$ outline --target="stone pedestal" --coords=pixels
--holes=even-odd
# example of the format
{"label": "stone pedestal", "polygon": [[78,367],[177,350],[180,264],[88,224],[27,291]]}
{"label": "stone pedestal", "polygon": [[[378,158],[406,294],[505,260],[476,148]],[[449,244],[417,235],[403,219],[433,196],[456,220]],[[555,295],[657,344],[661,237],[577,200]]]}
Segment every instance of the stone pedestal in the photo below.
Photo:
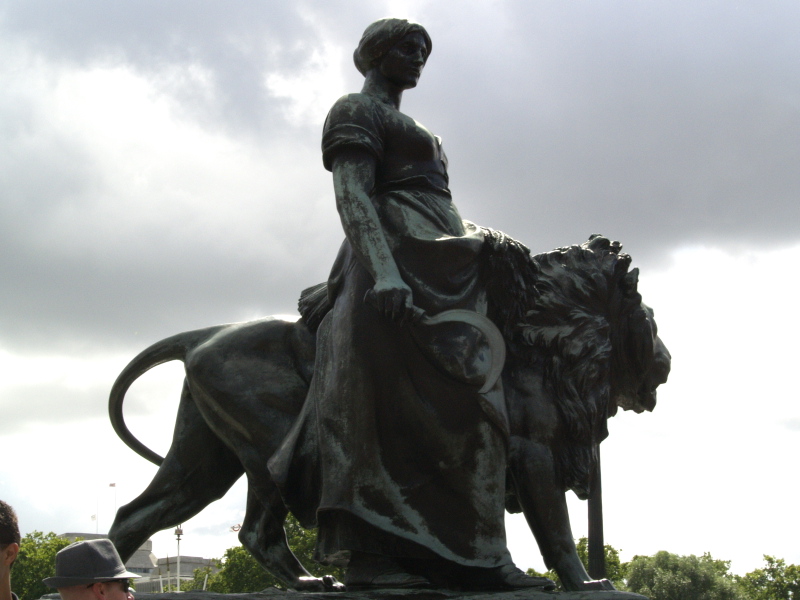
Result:
{"label": "stone pedestal", "polygon": [[392,589],[335,593],[302,593],[273,589],[256,593],[240,594],[225,594],[197,591],[179,593],[135,593],[136,600],[648,600],[642,595],[627,592],[615,591],[547,592],[542,591],[520,590],[504,592],[461,592],[445,590],[414,590]]}

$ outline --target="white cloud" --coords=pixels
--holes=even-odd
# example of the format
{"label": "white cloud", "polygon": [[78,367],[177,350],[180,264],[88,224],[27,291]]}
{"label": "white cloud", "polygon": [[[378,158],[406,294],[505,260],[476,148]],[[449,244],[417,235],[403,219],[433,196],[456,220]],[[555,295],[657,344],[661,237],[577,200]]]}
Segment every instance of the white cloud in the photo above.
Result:
{"label": "white cloud", "polygon": [[296,126],[309,126],[317,129],[330,108],[332,94],[337,90],[345,91],[342,75],[338,68],[342,61],[342,48],[326,42],[321,49],[313,49],[306,65],[290,73],[280,71],[269,73],[266,77],[266,87],[274,97],[288,99],[289,105],[284,111],[287,121]]}

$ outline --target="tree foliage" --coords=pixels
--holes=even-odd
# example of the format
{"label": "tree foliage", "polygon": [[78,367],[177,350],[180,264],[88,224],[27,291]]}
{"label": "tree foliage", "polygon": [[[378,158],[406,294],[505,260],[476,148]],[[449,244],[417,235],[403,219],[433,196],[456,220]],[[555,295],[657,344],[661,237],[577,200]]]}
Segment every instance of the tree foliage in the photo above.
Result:
{"label": "tree foliage", "polygon": [[761,569],[757,569],[743,576],[736,578],[740,587],[749,600],[800,600],[800,566],[791,564],[787,566],[784,559],[778,559],[768,555],[764,555],[765,567]]}
{"label": "tree foliage", "polygon": [[[652,556],[635,556],[630,563],[621,563],[617,549],[608,545],[604,546],[607,575],[618,589],[639,593],[653,600],[800,600],[800,566],[764,554],[764,567],[741,576],[730,574],[730,561],[715,559],[709,554],[681,556],[662,551]],[[12,585],[21,600],[34,600],[54,591],[42,584],[42,579],[55,575],[55,556],[58,551],[70,544],[71,540],[59,537],[55,534],[33,531],[21,539],[20,552],[12,570]],[[202,589],[207,575],[207,589],[214,592],[229,593],[256,592],[273,586],[283,588],[283,583],[265,571],[242,546],[227,549],[216,574],[209,568],[195,570],[194,581],[182,583],[182,590]],[[306,530],[290,515],[284,523],[290,547],[298,558],[313,575],[331,574],[342,580],[342,569],[318,565],[313,559],[317,531]],[[582,536],[575,544],[584,566],[588,566],[588,539]],[[551,570],[541,574],[529,568],[528,575],[545,576],[558,581],[557,575]]]}
{"label": "tree foliage", "polygon": [[34,531],[22,537],[19,554],[13,566],[11,574],[13,588],[21,600],[35,600],[47,593],[55,592],[43,584],[42,579],[55,576],[55,556],[58,551],[72,543],[69,539],[59,537],[53,532],[45,534],[38,531]]}
{"label": "tree foliage", "polygon": [[559,578],[558,577],[554,570],[551,569],[544,572],[539,572],[532,568],[528,568],[526,572],[527,575],[534,577],[546,577],[557,583],[557,588],[560,592],[562,589]]}
{"label": "tree foliage", "polygon": [[[605,544],[606,574],[618,589],[642,594],[653,600],[800,600],[800,567],[770,556],[764,555],[765,566],[742,576],[730,574],[730,561],[715,559],[710,554],[682,556],[663,551],[651,556],[636,556],[628,563],[621,563],[618,549]],[[242,546],[227,549],[219,573],[213,574],[209,568],[195,570],[194,582],[182,584],[183,590],[202,589],[207,575],[207,589],[212,592],[231,593],[255,592],[271,587],[285,588],[284,584],[265,571]],[[343,577],[342,569],[321,566],[314,562],[313,557],[316,540],[316,531],[304,530],[290,514],[285,524],[289,545],[300,560],[313,575],[332,574],[341,581]],[[579,558],[588,570],[588,539],[584,536],[575,542]],[[534,576],[545,576],[559,583],[556,573],[551,570],[541,573],[529,568],[527,574]],[[53,569],[55,548],[45,561],[50,570],[38,578],[49,576]],[[41,594],[36,590],[35,595],[19,596],[24,600],[33,600]],[[62,547],[70,542],[57,538]]]}
{"label": "tree foliage", "polygon": [[[261,567],[242,545],[227,549],[221,563],[221,570],[215,574],[209,574],[207,589],[209,591],[223,593],[236,593],[257,592],[270,587],[278,585],[279,581]],[[184,588],[202,588],[203,582],[208,569],[197,569],[192,585]]]}
{"label": "tree foliage", "polygon": [[[192,582],[182,586],[183,590],[202,589],[207,574],[207,591],[226,593],[237,593],[256,592],[271,587],[285,588],[284,584],[262,568],[242,545],[227,550],[221,562],[219,572],[212,575],[209,568],[196,570]],[[303,529],[295,518],[289,515],[284,524],[290,548],[311,574],[318,576],[329,573],[341,580],[343,575],[340,569],[320,565],[314,562],[313,557],[317,536],[316,531]]]}
{"label": "tree foliage", "polygon": [[681,556],[662,551],[652,556],[635,556],[627,567],[627,587],[629,591],[641,594],[655,600],[748,600],[729,571],[730,562],[713,558],[707,553],[699,557],[693,555]]}

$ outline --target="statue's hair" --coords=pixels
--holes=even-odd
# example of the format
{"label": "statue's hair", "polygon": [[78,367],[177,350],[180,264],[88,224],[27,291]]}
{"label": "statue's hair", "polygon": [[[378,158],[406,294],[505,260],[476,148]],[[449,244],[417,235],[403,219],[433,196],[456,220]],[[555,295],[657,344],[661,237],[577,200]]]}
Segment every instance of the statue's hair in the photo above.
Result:
{"label": "statue's hair", "polygon": [[608,416],[615,414],[617,406],[611,402],[611,374],[614,361],[627,360],[624,341],[627,330],[627,319],[637,311],[642,312],[641,297],[636,290],[637,268],[629,273],[630,256],[621,252],[621,245],[595,234],[584,244],[560,248],[533,257],[540,269],[537,285],[538,297],[520,325],[518,334],[527,346],[519,356],[520,361],[541,365],[545,389],[554,399],[565,433],[555,455],[558,474],[565,488],[572,488],[581,498],[591,494],[591,477],[596,460],[598,444],[608,435],[606,423]]}
{"label": "statue's hair", "polygon": [[425,41],[428,57],[432,50],[432,40],[423,26],[403,19],[391,18],[385,18],[370,24],[366,29],[353,56],[354,62],[356,67],[362,75],[366,75],[369,70],[380,62],[387,52],[407,35],[411,33],[421,33]]}

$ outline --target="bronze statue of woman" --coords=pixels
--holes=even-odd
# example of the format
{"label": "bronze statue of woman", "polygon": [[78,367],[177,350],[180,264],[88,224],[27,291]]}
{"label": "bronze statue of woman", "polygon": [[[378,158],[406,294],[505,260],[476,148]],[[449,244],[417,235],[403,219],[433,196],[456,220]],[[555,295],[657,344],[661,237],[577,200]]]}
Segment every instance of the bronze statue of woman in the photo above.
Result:
{"label": "bronze statue of woman", "polygon": [[427,339],[425,329],[412,321],[420,309],[431,315],[455,308],[486,314],[486,294],[478,275],[478,258],[485,240],[482,229],[460,217],[448,188],[447,162],[440,138],[399,110],[403,92],[416,86],[433,44],[423,26],[398,19],[385,19],[368,26],[354,54],[355,65],[366,78],[362,91],[338,99],[324,125],[322,147],[324,167],[332,172],[336,201],[346,237],[327,283],[332,308],[319,325],[314,376],[302,414],[282,447],[269,463],[287,505],[305,526],[319,526],[317,557],[322,563],[347,565],[345,583],[351,587],[424,587],[430,585],[502,588],[550,586],[549,580],[528,577],[513,565],[506,544],[504,525],[508,424],[501,381],[484,394],[468,382],[455,379],[431,361],[424,345],[437,343],[442,355],[469,353],[470,329],[453,324]]}

